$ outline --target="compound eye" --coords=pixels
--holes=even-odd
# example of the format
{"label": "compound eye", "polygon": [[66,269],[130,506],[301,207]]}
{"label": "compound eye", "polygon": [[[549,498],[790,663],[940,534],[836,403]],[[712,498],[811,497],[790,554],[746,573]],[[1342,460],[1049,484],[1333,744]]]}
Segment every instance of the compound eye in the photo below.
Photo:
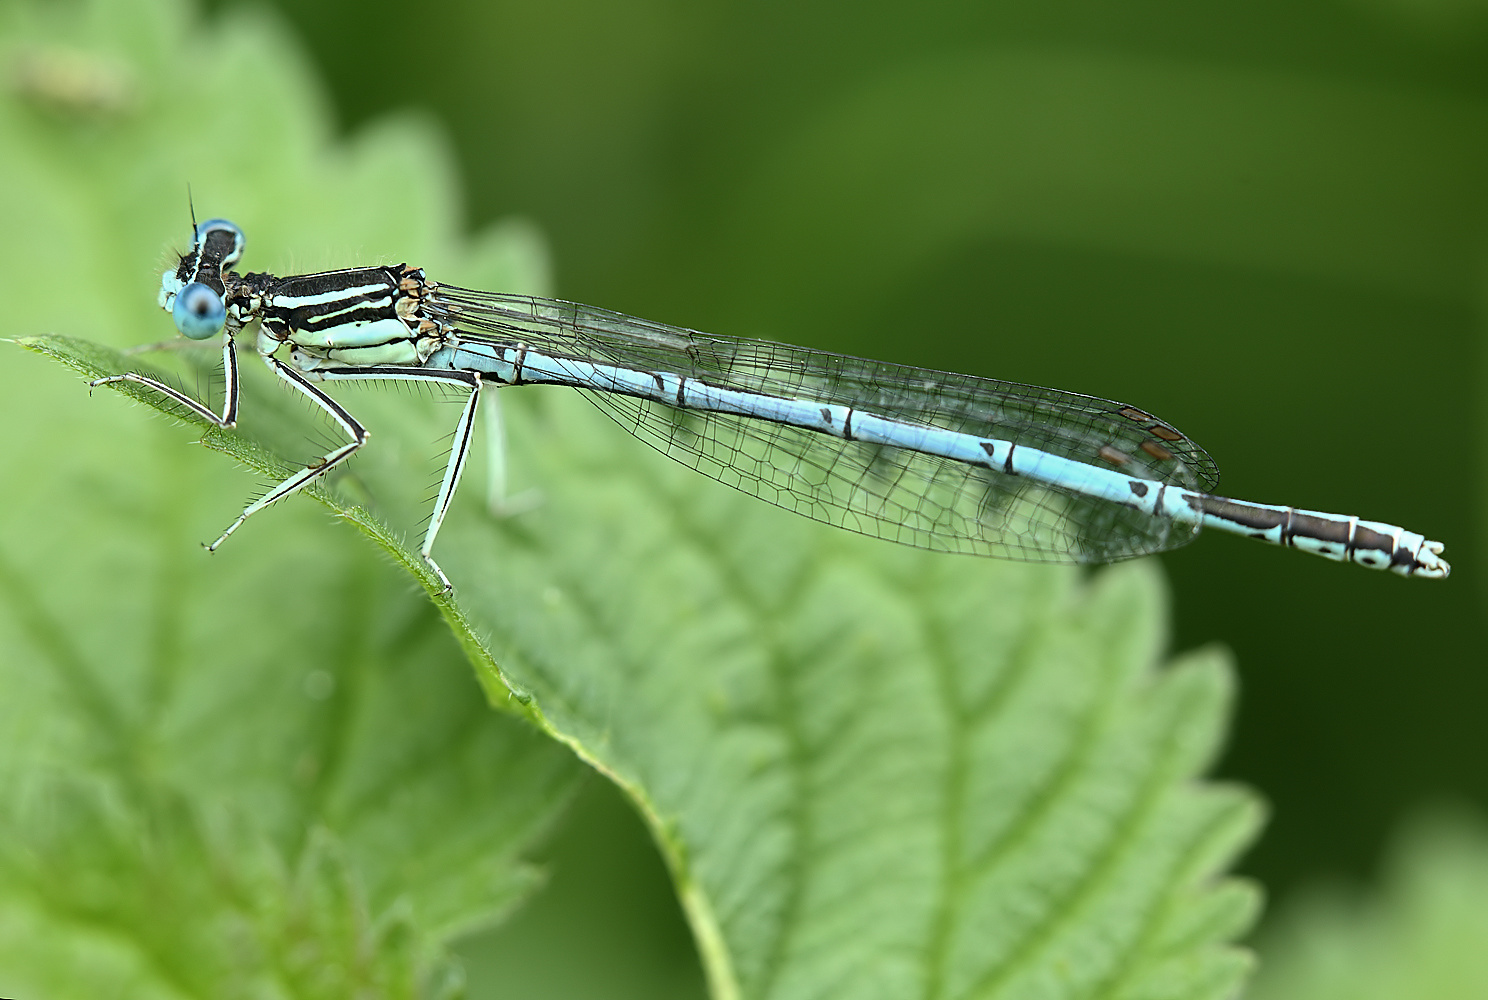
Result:
{"label": "compound eye", "polygon": [[197,282],[186,285],[176,294],[172,314],[175,324],[182,335],[193,340],[205,340],[221,332],[225,325],[226,311],[222,298],[210,286]]}
{"label": "compound eye", "polygon": [[197,225],[195,243],[198,248],[205,247],[209,238],[220,233],[225,235],[213,240],[214,244],[226,246],[220,262],[224,268],[233,266],[242,256],[246,241],[244,233],[237,225],[226,219],[214,218]]}

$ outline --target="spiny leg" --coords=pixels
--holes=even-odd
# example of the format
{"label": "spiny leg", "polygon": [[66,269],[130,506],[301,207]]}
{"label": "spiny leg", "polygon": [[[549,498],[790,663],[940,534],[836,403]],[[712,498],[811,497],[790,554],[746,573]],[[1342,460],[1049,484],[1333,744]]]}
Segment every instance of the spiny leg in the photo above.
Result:
{"label": "spiny leg", "polygon": [[439,531],[450,507],[468,458],[481,391],[481,383],[478,373],[455,370],[436,372],[419,368],[384,367],[380,368],[319,369],[314,374],[326,380],[394,380],[424,382],[435,381],[468,389],[469,396],[455,428],[451,452],[419,554],[440,581],[446,594],[454,587],[432,556],[432,550]]}
{"label": "spiny leg", "polygon": [[88,383],[90,389],[107,384],[125,382],[137,384],[161,393],[219,428],[230,429],[236,425],[239,402],[239,369],[233,339],[229,336],[224,340],[223,355],[223,368],[226,382],[223,409],[220,416],[202,403],[177,389],[152,377],[133,372],[96,379]]}
{"label": "spiny leg", "polygon": [[326,412],[347,434],[351,439],[347,444],[333,450],[286,479],[258,500],[248,505],[233,523],[213,542],[204,546],[209,552],[214,551],[251,516],[274,502],[300,490],[351,456],[364,445],[369,436],[364,426],[336,401],[318,388],[297,370],[269,354],[261,354],[265,362],[274,373]]}
{"label": "spiny leg", "polygon": [[461,373],[469,375],[470,395],[455,428],[450,459],[446,468],[420,551],[421,556],[441,580],[447,594],[453,586],[431,556],[436,537],[450,506],[468,457],[474,426],[474,419],[481,393],[480,377],[473,373]]}

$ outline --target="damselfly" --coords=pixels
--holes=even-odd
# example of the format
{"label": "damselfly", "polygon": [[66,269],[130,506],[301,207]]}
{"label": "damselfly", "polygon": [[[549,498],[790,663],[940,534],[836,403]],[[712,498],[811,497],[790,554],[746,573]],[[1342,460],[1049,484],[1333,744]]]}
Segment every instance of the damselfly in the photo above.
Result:
{"label": "damselfly", "polygon": [[668,456],[744,491],[829,524],[924,548],[1033,561],[1099,564],[1177,547],[1207,526],[1402,575],[1442,578],[1450,572],[1441,544],[1399,527],[1345,516],[1211,496],[1219,477],[1210,455],[1163,420],[1130,405],[1063,391],[851,357],[772,342],[715,336],[560,300],[471,290],[437,283],[413,266],[372,266],[285,277],[230,271],[245,249],[242,230],[220,218],[196,226],[192,248],[162,278],[160,301],[184,337],[204,341],[226,330],[222,356],[227,388],[221,413],[151,376],[133,373],[98,379],[91,385],[128,381],[163,394],[221,428],[235,427],[240,400],[235,336],[256,333],[256,350],[273,373],[326,412],[349,439],[252,502],[208,549],[215,549],[253,514],[327,474],[355,454],[369,438],[364,426],[320,386],[336,380],[392,380],[445,383],[468,393],[420,553],[447,591],[451,585],[431,553],[466,463],[482,387],[557,384],[582,390],[621,426]]}

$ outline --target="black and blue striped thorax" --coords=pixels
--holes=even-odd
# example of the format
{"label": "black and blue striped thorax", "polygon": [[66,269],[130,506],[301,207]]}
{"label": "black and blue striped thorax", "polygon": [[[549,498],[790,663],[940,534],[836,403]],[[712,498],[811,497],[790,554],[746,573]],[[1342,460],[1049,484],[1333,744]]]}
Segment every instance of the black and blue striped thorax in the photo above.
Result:
{"label": "black and blue striped thorax", "polygon": [[284,277],[258,273],[224,275],[224,302],[233,332],[260,321],[261,335],[293,348],[296,366],[307,372],[323,366],[419,366],[446,342],[450,327],[431,318],[426,307],[430,286],[422,269],[404,264],[356,268]]}

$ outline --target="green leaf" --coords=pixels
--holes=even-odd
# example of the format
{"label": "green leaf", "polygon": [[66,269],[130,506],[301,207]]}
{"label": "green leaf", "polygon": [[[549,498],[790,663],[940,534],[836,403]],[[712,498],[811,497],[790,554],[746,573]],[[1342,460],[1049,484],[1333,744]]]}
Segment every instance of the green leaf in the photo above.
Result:
{"label": "green leaf", "polygon": [[1378,887],[1369,891],[1341,886],[1318,887],[1288,906],[1270,923],[1264,936],[1267,957],[1250,995],[1254,1000],[1382,1000],[1411,996],[1443,1000],[1472,1000],[1488,994],[1488,959],[1482,946],[1488,935],[1488,827],[1478,815],[1438,808],[1412,822],[1397,843]]}
{"label": "green leaf", "polygon": [[[540,492],[532,511],[494,518],[480,502],[481,462],[473,465],[437,550],[457,592],[441,596],[403,537],[420,522],[455,412],[448,402],[353,388],[337,395],[372,427],[371,443],[335,484],[256,516],[209,560],[194,544],[221,531],[250,489],[321,453],[332,436],[256,365],[248,366],[239,431],[201,436],[255,475],[192,448],[176,422],[140,419],[163,401],[133,386],[86,395],[75,379],[16,352],[0,371],[5,437],[6,513],[0,528],[4,837],[0,858],[0,926],[40,928],[0,971],[0,990],[39,991],[127,981],[138,994],[431,995],[457,988],[441,951],[455,933],[496,917],[531,881],[519,858],[573,784],[572,752],[619,784],[651,827],[693,929],[714,996],[1224,997],[1235,993],[1249,960],[1229,944],[1254,918],[1254,891],[1218,876],[1258,825],[1255,801],[1236,790],[1196,784],[1219,743],[1231,681],[1213,650],[1164,665],[1163,588],[1150,564],[1082,573],[920,553],[837,532],[762,505],[660,459],[574,394],[533,388],[500,392],[515,488]],[[273,24],[244,16],[201,28],[168,0],[134,0],[9,16],[6,49],[31,59],[0,113],[0,212],[29,236],[0,254],[35,287],[11,303],[10,324],[26,345],[92,378],[146,363],[168,367],[213,399],[210,351],[124,356],[91,342],[150,344],[170,331],[153,301],[162,240],[189,233],[179,196],[188,178],[203,215],[229,215],[249,233],[248,267],[281,273],[405,258],[455,282],[518,290],[542,284],[541,249],[521,226],[459,239],[441,140],[413,121],[384,124],[342,146],[329,141],[310,76]],[[473,666],[495,714],[453,662],[459,649]],[[376,544],[319,515],[326,507]]]}
{"label": "green leaf", "polygon": [[[457,993],[461,974],[431,947],[437,940],[412,893],[393,906],[370,897],[349,843],[323,827],[312,827],[289,867],[280,848],[264,839],[252,815],[225,811],[209,817],[169,793],[139,802],[101,787],[76,787],[55,782],[26,796],[26,808],[0,848],[0,869],[8,892],[0,917],[0,962],[13,995],[88,996],[107,991],[133,997],[220,996],[445,996]],[[481,905],[505,904],[525,886],[509,871],[476,871],[486,877]]]}

